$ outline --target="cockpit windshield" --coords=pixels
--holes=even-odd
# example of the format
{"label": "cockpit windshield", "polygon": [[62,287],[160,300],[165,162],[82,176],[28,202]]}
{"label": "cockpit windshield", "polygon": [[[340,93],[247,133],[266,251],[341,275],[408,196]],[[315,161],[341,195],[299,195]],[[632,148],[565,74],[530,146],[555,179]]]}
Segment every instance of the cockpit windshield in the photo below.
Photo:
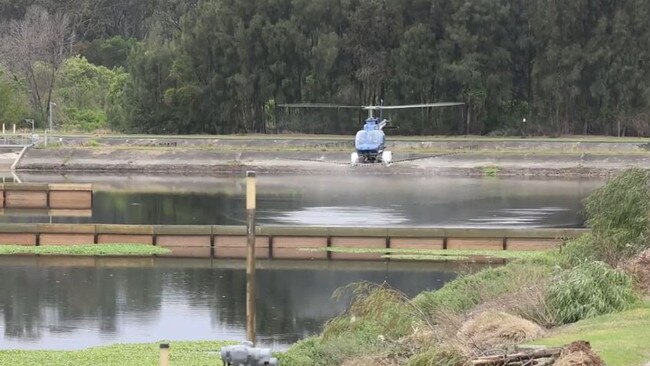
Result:
{"label": "cockpit windshield", "polygon": [[383,131],[379,130],[361,130],[356,133],[355,139],[355,146],[357,150],[377,150],[382,148],[384,144],[385,136]]}

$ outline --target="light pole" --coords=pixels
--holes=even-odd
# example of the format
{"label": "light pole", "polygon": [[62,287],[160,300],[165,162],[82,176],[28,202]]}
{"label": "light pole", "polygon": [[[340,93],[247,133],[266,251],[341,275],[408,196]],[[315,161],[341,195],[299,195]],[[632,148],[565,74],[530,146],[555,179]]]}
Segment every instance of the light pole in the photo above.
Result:
{"label": "light pole", "polygon": [[56,103],[52,102],[49,102],[49,129],[51,134],[52,132],[53,126],[52,109],[52,108],[57,106]]}

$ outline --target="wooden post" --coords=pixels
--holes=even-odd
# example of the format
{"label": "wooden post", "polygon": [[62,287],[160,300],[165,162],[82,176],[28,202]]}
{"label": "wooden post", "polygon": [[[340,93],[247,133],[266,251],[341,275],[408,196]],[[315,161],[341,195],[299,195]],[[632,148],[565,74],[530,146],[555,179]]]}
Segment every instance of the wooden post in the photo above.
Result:
{"label": "wooden post", "polygon": [[2,126],[2,133],[4,136],[5,132],[5,123],[3,123]]}
{"label": "wooden post", "polygon": [[160,346],[160,358],[159,365],[162,366],[169,366],[169,344],[167,343],[161,343]]}
{"label": "wooden post", "polygon": [[255,298],[256,294],[255,281],[256,264],[255,251],[255,216],[256,202],[255,171],[248,171],[246,181],[246,201],[247,223],[247,259],[246,272],[247,282],[246,293],[247,305],[246,309],[247,319],[247,340],[253,343],[255,347],[256,329],[256,307]]}
{"label": "wooden post", "polygon": [[16,130],[16,124],[13,124],[13,133],[15,136]]}

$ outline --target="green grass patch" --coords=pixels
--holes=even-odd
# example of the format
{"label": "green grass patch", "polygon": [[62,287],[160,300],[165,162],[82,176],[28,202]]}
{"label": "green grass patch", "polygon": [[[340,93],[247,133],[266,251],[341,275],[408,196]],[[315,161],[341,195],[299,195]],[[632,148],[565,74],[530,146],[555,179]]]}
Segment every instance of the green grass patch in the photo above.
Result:
{"label": "green grass patch", "polygon": [[576,340],[585,340],[589,341],[594,351],[603,358],[607,365],[614,366],[624,366],[643,365],[650,360],[650,348],[648,344],[650,337],[650,303],[646,302],[643,306],[622,312],[605,315],[581,321],[571,325],[560,328],[549,336],[531,343],[549,346],[560,346]]}
{"label": "green grass patch", "polygon": [[[158,365],[159,359],[159,343],[149,343],[147,344],[120,344],[102,347],[96,347],[75,351],[44,351],[4,350],[0,351],[0,365],[26,366],[39,365],[61,366],[66,365],[125,366]],[[192,341],[190,342],[170,342],[170,365],[200,366],[207,365],[222,365],[219,352],[221,347],[233,343],[212,341]]]}
{"label": "green grass patch", "polygon": [[140,244],[94,244],[90,245],[71,245],[33,246],[11,245],[0,245],[0,255],[21,255],[26,254],[49,255],[89,256],[142,256],[161,255],[170,253],[169,249],[157,246]]}
{"label": "green grass patch", "polygon": [[392,248],[388,249],[380,248],[358,248],[331,247],[327,248],[300,248],[301,251],[316,251],[314,252],[326,251],[336,253],[348,253],[361,254],[374,253],[383,254],[381,258],[405,260],[429,260],[433,261],[446,260],[458,260],[463,261],[470,260],[477,257],[485,258],[508,259],[520,259],[535,260],[544,258],[557,253],[557,250],[537,251],[495,250],[468,250],[446,249],[396,249]]}
{"label": "green grass patch", "polygon": [[497,166],[487,166],[483,168],[483,173],[485,176],[492,177],[497,176],[500,170],[501,169]]}

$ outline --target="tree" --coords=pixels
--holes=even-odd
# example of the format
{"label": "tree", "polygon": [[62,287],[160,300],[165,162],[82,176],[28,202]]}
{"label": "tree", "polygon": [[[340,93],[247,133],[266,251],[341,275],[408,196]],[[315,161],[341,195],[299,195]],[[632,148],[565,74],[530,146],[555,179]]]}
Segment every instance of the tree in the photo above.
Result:
{"label": "tree", "polygon": [[8,76],[6,72],[0,68],[0,123],[15,123],[23,118],[28,117],[29,104],[28,100],[28,96],[23,84]]}
{"label": "tree", "polygon": [[63,113],[62,120],[64,128],[69,129],[90,131],[107,127],[107,113],[111,104],[110,95],[113,85],[122,82],[125,72],[122,68],[110,69],[103,66],[98,66],[88,62],[85,58],[77,56],[67,59],[60,71],[59,82],[54,94],[58,102],[58,107]]}
{"label": "tree", "polygon": [[69,38],[68,17],[64,14],[57,14],[51,15],[43,9],[38,7],[31,7],[27,11],[23,20],[12,21],[7,30],[0,40],[0,63],[4,64],[9,71],[13,73],[15,79],[24,79],[30,91],[32,108],[38,116],[40,121],[45,121],[49,111],[58,71],[69,52]]}

